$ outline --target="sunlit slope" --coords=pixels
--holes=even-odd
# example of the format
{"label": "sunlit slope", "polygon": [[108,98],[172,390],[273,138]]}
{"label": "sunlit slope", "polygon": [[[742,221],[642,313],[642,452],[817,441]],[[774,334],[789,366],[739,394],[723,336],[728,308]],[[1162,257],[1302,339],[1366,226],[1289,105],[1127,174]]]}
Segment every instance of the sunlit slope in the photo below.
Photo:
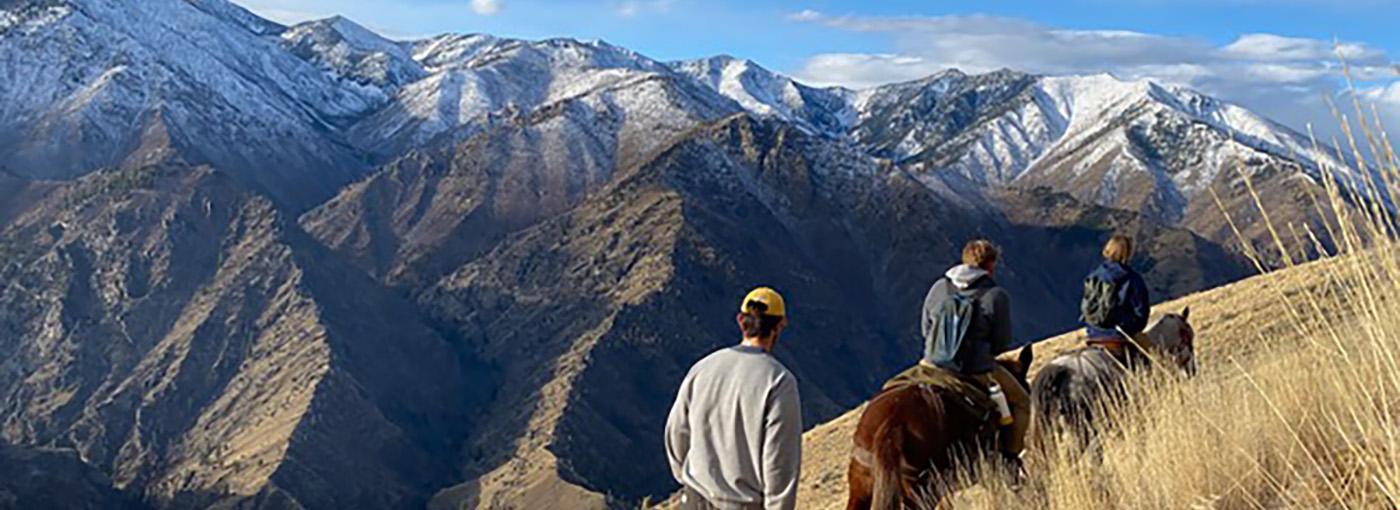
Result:
{"label": "sunlit slope", "polygon": [[[1248,279],[1154,306],[1154,315],[1170,312],[1177,313],[1190,306],[1190,319],[1197,332],[1198,359],[1203,378],[1211,372],[1232,370],[1236,362],[1247,365],[1260,356],[1270,352],[1270,347],[1297,339],[1295,313],[1311,317],[1316,314],[1300,309],[1290,310],[1285,303],[1293,302],[1300,307],[1311,307],[1301,295],[1330,295],[1328,272],[1337,271],[1347,261],[1328,261],[1317,262]],[[845,477],[851,438],[862,407],[810,430],[804,436],[804,460],[799,507],[806,509],[844,508],[846,495]],[[1036,361],[1032,372],[1057,353],[1076,347],[1084,340],[1082,332],[1077,331],[1047,339],[1036,344]]]}

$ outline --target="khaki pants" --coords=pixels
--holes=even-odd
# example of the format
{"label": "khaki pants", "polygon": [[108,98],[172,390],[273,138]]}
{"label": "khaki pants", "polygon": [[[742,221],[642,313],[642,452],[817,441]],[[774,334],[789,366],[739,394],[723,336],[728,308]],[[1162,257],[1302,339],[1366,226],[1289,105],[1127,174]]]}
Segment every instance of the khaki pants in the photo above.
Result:
{"label": "khaki pants", "polygon": [[1005,395],[1014,420],[1010,428],[1010,433],[1002,435],[1002,445],[1003,451],[1011,455],[1019,455],[1024,449],[1025,437],[1030,424],[1030,397],[1027,391],[1015,377],[1002,366],[996,365],[991,372],[974,376],[978,381],[985,385],[996,384],[1000,386]]}

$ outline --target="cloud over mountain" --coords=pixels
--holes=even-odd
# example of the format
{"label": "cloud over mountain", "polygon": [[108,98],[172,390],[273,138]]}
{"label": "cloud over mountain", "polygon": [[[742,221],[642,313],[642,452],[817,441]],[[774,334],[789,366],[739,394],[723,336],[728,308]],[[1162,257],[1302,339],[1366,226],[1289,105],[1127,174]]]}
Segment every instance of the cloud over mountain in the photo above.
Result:
{"label": "cloud over mountain", "polygon": [[498,14],[502,8],[502,2],[499,0],[471,0],[471,8],[473,12],[479,15],[488,16]]}

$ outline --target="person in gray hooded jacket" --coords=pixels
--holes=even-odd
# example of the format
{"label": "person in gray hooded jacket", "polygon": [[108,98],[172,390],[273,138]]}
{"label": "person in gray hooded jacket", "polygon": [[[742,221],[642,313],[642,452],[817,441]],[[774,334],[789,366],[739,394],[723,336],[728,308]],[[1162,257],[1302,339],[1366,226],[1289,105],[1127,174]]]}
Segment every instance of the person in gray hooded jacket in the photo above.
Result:
{"label": "person in gray hooded jacket", "polygon": [[[1002,388],[1013,416],[1009,434],[1003,434],[1003,450],[1009,458],[1017,459],[1024,448],[1024,437],[1029,425],[1030,399],[1025,389],[1012,374],[995,362],[995,356],[1023,346],[1013,341],[1010,296],[994,280],[999,251],[990,241],[974,239],[964,247],[961,264],[951,268],[930,288],[924,303],[921,320],[925,351],[922,363],[958,373],[978,381],[985,387],[995,384]],[[957,351],[950,356],[940,355],[937,348],[938,329],[945,302],[956,294],[971,298],[973,303],[971,319]]]}

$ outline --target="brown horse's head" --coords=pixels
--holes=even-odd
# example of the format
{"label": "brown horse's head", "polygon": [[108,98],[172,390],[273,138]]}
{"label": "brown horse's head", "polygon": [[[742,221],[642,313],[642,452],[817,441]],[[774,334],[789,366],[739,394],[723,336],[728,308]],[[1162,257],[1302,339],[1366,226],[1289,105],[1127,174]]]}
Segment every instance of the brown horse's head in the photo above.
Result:
{"label": "brown horse's head", "polygon": [[1176,368],[1189,375],[1194,375],[1196,369],[1195,350],[1195,332],[1189,322],[1190,308],[1186,307],[1180,314],[1166,314],[1145,332],[1145,336],[1152,342],[1151,347],[1161,355],[1175,364]]}

